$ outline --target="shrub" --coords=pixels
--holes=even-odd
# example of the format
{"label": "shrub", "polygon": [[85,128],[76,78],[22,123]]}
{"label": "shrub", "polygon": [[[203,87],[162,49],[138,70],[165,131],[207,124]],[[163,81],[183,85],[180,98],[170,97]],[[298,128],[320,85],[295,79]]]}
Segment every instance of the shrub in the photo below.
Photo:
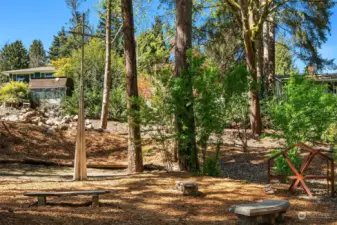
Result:
{"label": "shrub", "polygon": [[207,176],[211,176],[218,177],[222,175],[221,170],[218,166],[216,157],[208,157],[205,162],[202,166],[202,174]]}
{"label": "shrub", "polygon": [[327,87],[324,85],[318,84],[313,80],[304,78],[306,76],[292,76],[284,89],[284,97],[280,100],[274,100],[270,105],[275,125],[281,130],[289,146],[297,142],[316,141],[320,141],[324,132],[326,131],[330,124],[336,120],[337,97],[332,94],[327,92]]}
{"label": "shrub", "polygon": [[22,82],[11,81],[11,82],[5,85],[4,87],[0,88],[0,102],[10,101],[16,103],[20,103],[24,100],[26,99],[30,99],[28,85]]}
{"label": "shrub", "polygon": [[324,133],[322,139],[328,143],[330,144],[337,145],[337,123],[332,123],[327,129]]}
{"label": "shrub", "polygon": [[[275,159],[275,172],[280,175],[289,175],[293,174],[292,170],[291,170],[286,161],[284,157],[281,155]],[[296,148],[293,149],[289,151],[288,152],[289,159],[291,160],[297,170],[301,167],[301,158]],[[280,152],[276,150],[274,151],[273,151],[271,155],[275,155]]]}

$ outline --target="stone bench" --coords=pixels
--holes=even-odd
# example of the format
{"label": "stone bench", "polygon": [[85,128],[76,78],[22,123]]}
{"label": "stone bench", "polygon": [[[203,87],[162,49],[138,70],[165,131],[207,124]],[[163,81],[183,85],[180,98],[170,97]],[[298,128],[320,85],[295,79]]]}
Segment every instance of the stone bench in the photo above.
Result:
{"label": "stone bench", "polygon": [[237,205],[232,206],[229,210],[229,212],[237,214],[240,224],[247,225],[258,225],[258,219],[261,218],[263,223],[271,224],[275,224],[275,220],[283,221],[285,213],[290,206],[289,201],[285,200],[264,200],[263,202]]}
{"label": "stone bench", "polygon": [[66,196],[85,195],[92,195],[92,206],[95,207],[99,207],[99,195],[109,193],[109,191],[103,190],[94,190],[90,191],[75,191],[55,192],[26,192],[25,191],[24,196],[37,197],[38,199],[38,206],[46,205],[46,197],[49,196]]}

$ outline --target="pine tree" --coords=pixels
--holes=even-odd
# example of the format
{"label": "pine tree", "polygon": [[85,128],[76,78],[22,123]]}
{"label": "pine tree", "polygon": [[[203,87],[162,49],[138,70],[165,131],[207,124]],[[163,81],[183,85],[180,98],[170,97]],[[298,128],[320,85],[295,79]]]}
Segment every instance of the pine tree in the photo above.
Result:
{"label": "pine tree", "polygon": [[1,57],[0,57],[2,61],[2,69],[5,70],[12,70],[23,69],[28,68],[29,64],[29,56],[27,51],[23,45],[22,41],[16,41],[13,43],[9,44],[5,44],[1,51]]}
{"label": "pine tree", "polygon": [[63,57],[70,56],[69,52],[68,51],[66,52],[64,51],[64,47],[67,43],[68,39],[68,37],[66,34],[65,29],[66,28],[62,27],[61,32],[60,30],[56,36],[55,35],[51,46],[49,50],[49,59],[52,60],[56,60]]}
{"label": "pine tree", "polygon": [[141,141],[139,111],[140,110],[139,105],[137,101],[138,96],[137,75],[136,48],[135,44],[134,31],[135,33],[134,26],[133,13],[132,0],[121,0],[122,4],[124,38],[126,70],[127,96],[127,103],[129,112],[128,119],[129,130],[128,143],[128,169],[130,173],[139,172],[143,171],[143,165],[141,143]]}
{"label": "pine tree", "polygon": [[[183,112],[177,109],[176,115],[177,133],[180,135],[177,139],[177,143],[179,158],[179,165],[181,170],[195,171],[199,170],[196,142],[196,136],[194,112],[193,98],[192,81],[191,76],[184,76],[186,87],[186,95],[181,98],[181,102]],[[193,5],[192,0],[176,0],[176,28],[175,51],[175,75],[177,78],[182,77],[183,73],[188,69],[189,65],[187,61],[187,51],[192,48],[192,9]]]}
{"label": "pine tree", "polygon": [[41,67],[39,66],[44,66],[46,62],[46,54],[41,40],[34,40],[30,47],[29,52],[29,60],[30,60],[29,64],[30,68]]}
{"label": "pine tree", "polygon": [[[112,48],[121,56],[124,54],[123,41],[123,33],[121,29],[122,25],[122,18],[120,14],[121,9],[119,4],[115,1],[114,0],[112,4],[111,31],[111,36],[114,40]],[[106,32],[105,33],[106,25],[106,13],[105,13],[107,9],[107,0],[102,0],[102,11],[99,12],[100,20],[96,31],[98,36],[101,36],[105,38]]]}

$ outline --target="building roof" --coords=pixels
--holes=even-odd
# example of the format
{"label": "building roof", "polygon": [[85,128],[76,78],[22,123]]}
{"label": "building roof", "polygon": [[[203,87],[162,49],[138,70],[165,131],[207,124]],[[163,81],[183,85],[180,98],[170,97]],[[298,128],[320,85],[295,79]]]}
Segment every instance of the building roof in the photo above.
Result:
{"label": "building roof", "polygon": [[47,67],[42,67],[32,68],[16,70],[6,71],[0,72],[4,75],[9,76],[11,74],[17,75],[24,74],[33,74],[38,72],[43,73],[51,73],[55,72],[55,68],[54,67],[46,66]]}
{"label": "building roof", "polygon": [[29,88],[32,89],[39,89],[58,88],[63,88],[67,87],[67,84],[68,78],[64,77],[56,77],[58,78],[53,78],[35,79],[31,79],[29,84]]}
{"label": "building roof", "polygon": [[[337,80],[337,73],[332,73],[330,74],[319,74],[312,76],[311,77],[315,79],[318,82],[336,82]],[[275,76],[276,80],[280,81],[281,82],[286,81],[291,77],[288,75],[277,75]]]}

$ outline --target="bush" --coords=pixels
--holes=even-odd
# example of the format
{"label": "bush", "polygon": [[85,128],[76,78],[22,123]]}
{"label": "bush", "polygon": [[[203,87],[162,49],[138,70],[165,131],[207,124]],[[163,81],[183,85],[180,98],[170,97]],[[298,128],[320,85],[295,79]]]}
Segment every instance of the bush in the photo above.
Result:
{"label": "bush", "polygon": [[[293,173],[289,166],[288,165],[284,157],[281,155],[275,159],[275,172],[280,175],[292,175]],[[297,170],[299,170],[301,166],[301,158],[296,148],[293,149],[289,151],[288,152],[289,159],[291,160]],[[272,157],[280,152],[276,150],[271,153]]]}
{"label": "bush", "polygon": [[218,177],[222,175],[221,170],[218,166],[216,157],[208,157],[202,167],[202,174],[207,176],[211,176]]}
{"label": "bush", "polygon": [[308,79],[304,76],[292,76],[284,89],[284,95],[282,100],[275,100],[270,104],[273,117],[274,118],[273,123],[281,130],[289,146],[298,142],[315,141],[320,141],[324,132],[326,131],[330,124],[336,120],[337,97],[332,94],[327,92],[327,86],[315,83],[312,79]]}
{"label": "bush", "polygon": [[0,102],[4,102],[9,101],[20,104],[23,100],[30,99],[30,95],[29,92],[28,85],[22,82],[11,81],[11,82],[5,85],[4,87],[0,88]]}
{"label": "bush", "polygon": [[337,145],[337,123],[332,123],[324,133],[322,139],[328,143],[330,144]]}

